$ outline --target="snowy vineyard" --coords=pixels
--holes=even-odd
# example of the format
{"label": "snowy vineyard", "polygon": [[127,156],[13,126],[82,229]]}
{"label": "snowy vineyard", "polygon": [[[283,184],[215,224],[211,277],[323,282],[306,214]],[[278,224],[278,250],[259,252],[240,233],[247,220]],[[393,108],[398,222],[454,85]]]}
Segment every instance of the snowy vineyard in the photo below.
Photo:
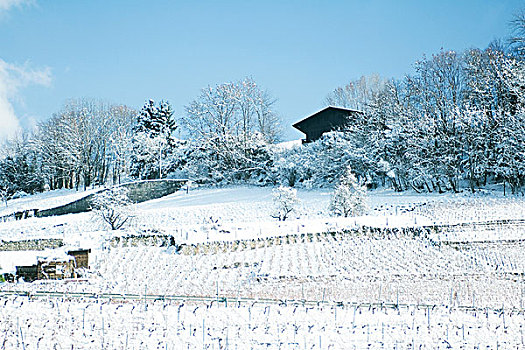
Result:
{"label": "snowy vineyard", "polygon": [[[63,9],[39,0],[0,0],[0,26],[6,29],[7,46],[0,55],[0,350],[149,349],[278,350],[425,349],[525,349],[525,8],[519,11],[518,1],[486,1],[479,4],[405,6],[345,1],[282,7],[281,2],[208,2],[197,7],[179,2],[152,2],[147,9],[124,2],[105,2],[102,12],[85,1]],[[370,48],[359,50],[361,41],[390,50],[388,60],[397,78],[368,75],[325,92],[320,111],[305,115],[325,82],[355,74],[364,65],[385,71]],[[59,109],[55,104],[67,94],[101,90],[134,103],[131,97],[151,87],[168,97],[176,93],[178,105],[147,98],[141,109],[111,102],[115,96],[67,99]],[[207,75],[225,78],[254,63],[262,77],[284,94],[277,97],[250,77],[205,85],[195,96],[189,96]],[[445,43],[462,33],[458,49],[424,54],[404,76],[395,50],[406,56],[436,45],[435,31]],[[402,44],[380,33],[402,21],[418,29],[406,36],[390,31]],[[352,32],[352,63],[346,49],[323,56],[323,49],[348,40]],[[469,36],[487,47],[464,46]],[[53,88],[46,93],[35,93],[34,84]],[[3,52],[25,64],[3,61]],[[37,47],[53,47],[43,57]],[[503,20],[510,30],[501,38]],[[365,23],[370,30],[351,30]],[[33,100],[23,103],[26,89]]]}
{"label": "snowy vineyard", "polygon": [[461,247],[446,245],[438,246],[427,240],[403,238],[380,239],[372,237],[358,237],[340,233],[312,235],[312,242],[305,236],[298,236],[296,241],[278,243],[278,239],[263,241],[259,247],[230,246],[228,251],[211,250],[189,255],[177,253],[176,247],[114,247],[101,251],[93,265],[93,273],[88,282],[71,283],[6,285],[3,290],[54,290],[71,292],[122,293],[172,295],[216,296],[238,298],[268,298],[280,300],[294,300],[371,302],[492,307],[524,308],[523,276],[525,269],[525,260],[522,255],[523,244],[470,245]]}
{"label": "snowy vineyard", "polygon": [[503,310],[462,310],[443,306],[430,308],[426,307],[391,308],[363,306],[337,306],[331,305],[305,306],[294,304],[266,305],[257,303],[245,304],[202,303],[157,301],[144,303],[112,302],[100,300],[75,300],[46,298],[30,300],[24,297],[9,297],[0,299],[3,311],[0,315],[0,340],[2,348],[35,349],[310,349],[446,349],[451,347],[482,348],[519,348],[524,346],[523,331],[525,325],[523,312],[519,313]]}
{"label": "snowy vineyard", "polygon": [[449,224],[474,223],[510,220],[525,220],[525,202],[523,197],[512,197],[508,198],[504,197],[497,198],[491,197],[474,197],[472,198],[450,197],[444,199],[430,200],[423,205],[414,206],[416,213],[426,216],[432,220],[437,224]]}
{"label": "snowy vineyard", "polygon": [[0,237],[12,245],[25,239],[58,239],[66,245],[51,251],[0,251],[0,265],[5,268],[36,256],[77,247],[92,248],[89,271],[83,280],[0,284],[0,348],[41,349],[338,349],[387,348],[393,349],[480,348],[520,348],[525,324],[524,200],[520,199],[413,196],[399,197],[377,193],[371,196],[372,215],[349,218],[333,218],[327,212],[329,193],[322,191],[299,191],[300,205],[294,216],[284,222],[271,219],[271,190],[264,188],[229,188],[223,189],[197,189],[136,205],[136,213],[130,226],[121,231],[107,231],[87,213],[0,223]]}

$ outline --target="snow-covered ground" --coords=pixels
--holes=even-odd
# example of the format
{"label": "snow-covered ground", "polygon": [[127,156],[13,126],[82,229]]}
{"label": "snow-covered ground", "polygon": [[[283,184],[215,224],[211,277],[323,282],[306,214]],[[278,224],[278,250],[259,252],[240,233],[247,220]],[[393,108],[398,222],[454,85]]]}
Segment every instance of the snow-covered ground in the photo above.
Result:
{"label": "snow-covered ground", "polygon": [[[416,226],[435,224],[451,224],[505,220],[525,219],[525,202],[524,198],[467,197],[463,195],[435,195],[401,194],[390,191],[372,191],[370,197],[370,215],[360,218],[340,219],[329,216],[328,209],[330,190],[298,190],[300,202],[297,212],[285,222],[279,222],[271,217],[273,209],[270,187],[232,187],[227,188],[194,189],[187,193],[183,191],[158,199],[136,205],[136,215],[131,225],[122,234],[145,231],[152,231],[176,236],[180,241],[193,242],[208,240],[229,240],[245,238],[259,238],[271,235],[324,232],[328,230],[347,228],[363,225],[379,227]],[[89,213],[43,218],[38,218],[0,223],[0,240],[18,240],[38,238],[63,238],[70,244],[78,244],[86,240],[99,241],[100,231],[106,227],[96,222]],[[499,239],[519,239],[522,227],[506,227],[478,235],[481,239],[494,238]],[[58,196],[49,194],[49,202],[37,195],[37,203],[45,206],[66,201]],[[471,239],[472,232],[468,228],[462,233],[459,229],[449,235],[456,240]],[[74,196],[68,192],[67,198]]]}
{"label": "snow-covered ground", "polygon": [[[99,348],[183,348],[292,348],[337,349],[360,348],[446,348],[450,343],[453,347],[518,348],[523,345],[525,272],[524,239],[525,199],[488,196],[398,194],[388,191],[370,192],[370,215],[354,218],[333,218],[328,213],[330,190],[298,190],[300,202],[297,212],[283,223],[272,218],[272,188],[230,187],[226,188],[198,188],[135,205],[135,218],[125,230],[111,232],[87,213],[0,223],[0,239],[5,241],[41,238],[60,238],[66,244],[52,253],[58,254],[72,248],[92,248],[91,266],[87,281],[0,284],[0,304],[9,312],[0,312],[0,334],[6,334],[6,349],[25,344],[26,349],[62,347]],[[33,293],[37,292],[143,294],[213,297],[248,300],[237,306],[198,301],[187,302],[173,301],[148,302],[147,307],[140,301],[106,301],[72,297],[19,297],[5,295],[14,291]],[[363,226],[382,227],[414,227],[435,224],[456,225],[424,237],[396,235],[383,236],[348,230]],[[153,243],[109,244],[111,237],[139,234],[173,236],[177,243],[191,247],[181,252],[175,247],[158,247]],[[16,265],[29,264],[47,251],[9,252],[0,251],[0,268],[11,272]],[[66,201],[59,194],[36,197],[40,206]],[[409,305],[401,309],[377,308],[380,304]],[[368,307],[349,307],[348,303],[377,305]],[[301,299],[314,303],[301,307]],[[24,198],[26,207],[33,206],[29,199]],[[275,303],[267,304],[262,299],[273,299]]]}
{"label": "snow-covered ground", "polygon": [[338,306],[332,305],[304,306],[291,304],[269,305],[255,303],[236,305],[220,303],[204,305],[191,302],[173,303],[162,301],[150,302],[146,305],[141,302],[131,303],[118,303],[101,300],[63,300],[59,299],[29,300],[24,297],[2,299],[2,311],[0,315],[0,332],[3,336],[3,348],[10,349],[224,349],[448,349],[452,348],[479,349],[523,349],[523,315],[507,311],[484,310],[474,311],[451,309],[445,306],[430,308],[414,307],[396,309],[362,306]]}
{"label": "snow-covered ground", "polygon": [[52,208],[67,204],[84,197],[101,189],[99,188],[93,188],[86,191],[78,190],[63,189],[45,192],[19,198],[8,201],[7,206],[2,202],[0,206],[0,216],[10,215],[18,211],[36,209],[40,209],[40,210]]}
{"label": "snow-covered ground", "polygon": [[[169,196],[135,205],[136,213],[132,226],[127,229],[128,233],[134,230],[154,230],[167,234],[179,235],[181,239],[192,241],[201,240],[204,235],[209,239],[217,239],[210,232],[217,234],[221,240],[226,238],[220,231],[237,232],[237,238],[232,234],[229,239],[251,238],[263,235],[279,235],[297,232],[297,226],[308,226],[305,230],[309,232],[321,232],[334,223],[352,227],[357,223],[375,226],[419,224],[430,223],[425,217],[415,218],[413,213],[401,213],[401,208],[425,201],[425,196],[391,196],[382,193],[372,196],[370,205],[382,209],[365,218],[341,220],[330,217],[327,209],[330,197],[330,190],[301,190],[297,193],[300,200],[297,213],[284,223],[280,223],[271,217],[273,209],[272,196],[272,189],[267,187],[232,187],[230,188],[195,189],[187,193],[183,190]],[[104,226],[97,223],[89,213],[83,213],[51,217],[30,219],[0,223],[0,240],[15,240],[39,238],[63,238],[72,244],[94,231],[98,237]],[[48,202],[37,196],[38,203],[47,206],[62,200],[56,195]],[[68,193],[67,197],[73,196]]]}

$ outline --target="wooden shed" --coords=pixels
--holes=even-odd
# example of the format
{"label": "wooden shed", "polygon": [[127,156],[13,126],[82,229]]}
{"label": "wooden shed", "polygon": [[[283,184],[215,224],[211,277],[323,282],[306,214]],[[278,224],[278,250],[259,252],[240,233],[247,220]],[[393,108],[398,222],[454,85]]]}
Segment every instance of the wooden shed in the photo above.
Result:
{"label": "wooden shed", "polygon": [[38,279],[38,269],[36,263],[35,265],[25,266],[16,266],[16,277],[17,279],[21,278],[26,282],[30,282],[34,281]]}
{"label": "wooden shed", "polygon": [[75,277],[74,264],[74,258],[70,260],[57,260],[39,259],[36,264],[27,266],[16,266],[16,279],[22,278],[26,282],[32,282],[36,280],[51,279],[62,279]]}
{"label": "wooden shed", "polygon": [[352,121],[352,117],[358,114],[364,114],[361,111],[339,107],[329,106],[313,114],[294,124],[293,127],[304,133],[307,137],[302,141],[305,143],[316,141],[326,132],[342,129]]}
{"label": "wooden shed", "polygon": [[38,257],[36,260],[36,264],[24,266],[16,266],[16,279],[23,278],[24,281],[29,282],[44,279],[58,279],[77,278],[81,272],[78,269],[82,268],[87,269],[89,268],[89,254],[92,249],[79,249],[77,250],[68,251],[67,254],[61,253],[52,254],[48,256]]}
{"label": "wooden shed", "polygon": [[80,249],[76,250],[72,250],[67,252],[67,254],[73,257],[75,261],[75,267],[78,268],[83,268],[88,269],[89,267],[89,253],[91,253],[91,249]]}
{"label": "wooden shed", "polygon": [[73,258],[70,260],[53,260],[49,261],[45,259],[38,261],[37,266],[37,279],[59,279],[72,278],[76,277],[74,267],[74,260]]}

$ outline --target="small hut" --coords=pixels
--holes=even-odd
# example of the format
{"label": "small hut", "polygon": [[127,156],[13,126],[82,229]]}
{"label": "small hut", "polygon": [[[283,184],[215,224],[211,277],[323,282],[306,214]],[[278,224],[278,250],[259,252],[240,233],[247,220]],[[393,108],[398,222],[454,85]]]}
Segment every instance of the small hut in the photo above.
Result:
{"label": "small hut", "polygon": [[83,268],[88,269],[89,267],[89,253],[91,253],[91,249],[79,249],[77,250],[72,250],[67,252],[67,254],[74,257],[75,263],[75,268]]}
{"label": "small hut", "polygon": [[51,250],[42,255],[36,256],[36,262],[31,265],[16,266],[16,278],[18,279],[22,278],[25,282],[31,282],[36,280],[49,279],[63,279],[76,277],[75,264],[75,257],[66,254],[62,251]]}

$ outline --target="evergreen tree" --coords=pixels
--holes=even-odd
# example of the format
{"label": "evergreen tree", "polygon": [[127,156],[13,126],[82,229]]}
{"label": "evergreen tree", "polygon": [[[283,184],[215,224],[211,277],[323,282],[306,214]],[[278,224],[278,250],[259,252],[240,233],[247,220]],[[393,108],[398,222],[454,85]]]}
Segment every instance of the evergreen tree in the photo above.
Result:
{"label": "evergreen tree", "polygon": [[137,123],[134,129],[135,133],[133,140],[133,151],[131,163],[131,171],[132,175],[141,179],[146,179],[161,178],[167,174],[169,170],[169,164],[165,164],[177,142],[173,134],[177,127],[173,118],[174,113],[171,104],[167,101],[161,101],[157,106],[154,101],[150,99],[146,103],[137,116]]}
{"label": "evergreen tree", "polygon": [[137,117],[137,124],[134,131],[137,132],[142,132],[153,138],[165,133],[169,138],[177,127],[173,118],[174,111],[171,105],[168,101],[160,101],[159,106],[156,105],[154,100],[149,99],[140,111]]}

